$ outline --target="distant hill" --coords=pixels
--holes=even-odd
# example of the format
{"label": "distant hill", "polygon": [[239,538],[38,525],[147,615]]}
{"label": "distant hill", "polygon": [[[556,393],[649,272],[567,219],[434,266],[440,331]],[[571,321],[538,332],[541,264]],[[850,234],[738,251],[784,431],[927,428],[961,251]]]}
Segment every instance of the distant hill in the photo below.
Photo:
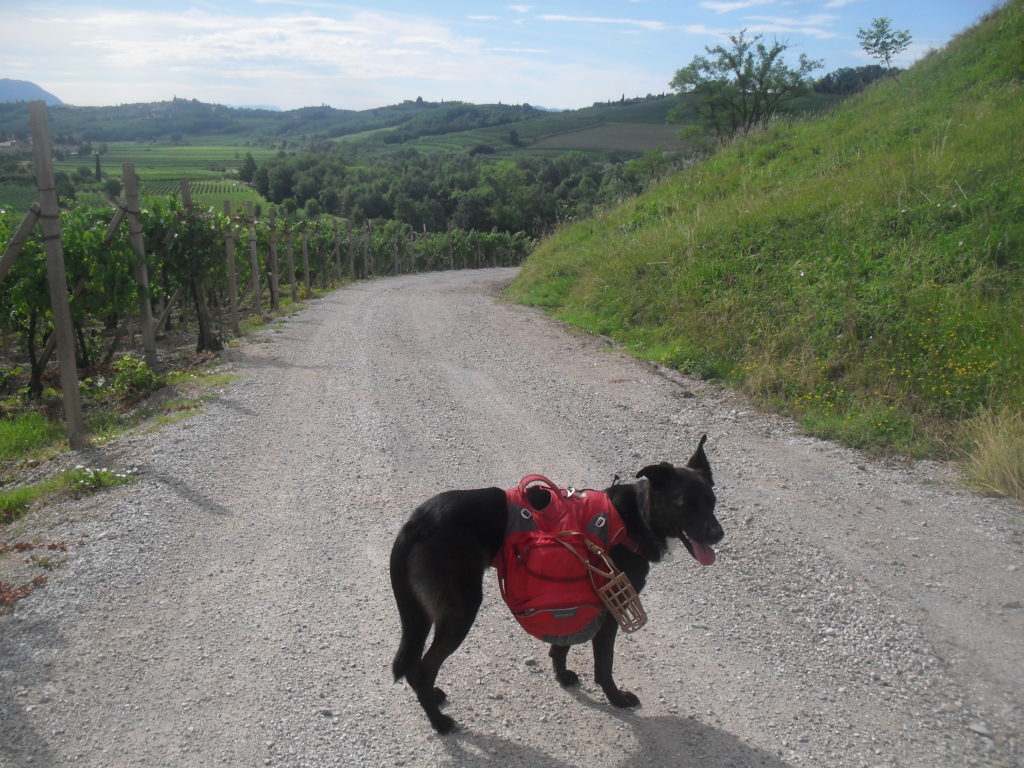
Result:
{"label": "distant hill", "polygon": [[[359,111],[336,109],[328,106],[308,107],[287,111],[274,111],[266,109],[241,109],[176,97],[170,101],[97,107],[54,106],[49,112],[50,125],[55,134],[91,141],[165,141],[195,143],[274,140],[330,139],[362,132],[409,126],[403,133],[403,137],[516,122],[542,113],[528,106],[477,105],[454,102],[436,103],[417,101]],[[20,136],[28,131],[27,111],[19,104],[0,104],[0,130]]]}
{"label": "distant hill", "polygon": [[63,103],[60,99],[32,82],[2,78],[0,82],[0,102],[23,102],[37,100],[42,100],[48,105],[62,105]]}

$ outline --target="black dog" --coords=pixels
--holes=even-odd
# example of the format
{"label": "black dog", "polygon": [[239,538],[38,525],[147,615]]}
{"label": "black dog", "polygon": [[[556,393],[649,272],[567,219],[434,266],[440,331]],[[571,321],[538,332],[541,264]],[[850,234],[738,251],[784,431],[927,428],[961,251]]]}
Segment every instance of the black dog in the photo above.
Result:
{"label": "black dog", "polygon": [[[502,545],[507,519],[505,492],[498,488],[447,491],[429,499],[415,510],[399,532],[390,556],[390,573],[401,621],[401,641],[392,666],[396,682],[405,676],[435,729],[445,734],[455,727],[454,721],[438,709],[447,695],[434,685],[440,666],[463,642],[481,606],[483,574]],[[725,536],[714,514],[715,498],[711,469],[703,448],[705,435],[685,467],[677,467],[665,462],[640,469],[637,483],[614,485],[606,490],[639,551],[615,545],[609,553],[619,569],[626,573],[638,593],[645,585],[650,563],[659,561],[666,552],[669,537],[679,538],[694,557],[706,565],[714,561],[713,546]],[[614,645],[619,624],[607,615],[593,640],[595,679],[615,707],[632,707],[640,702],[634,694],[619,689],[613,679]],[[552,645],[549,652],[557,680],[564,686],[576,685],[580,678],[565,665],[569,646]],[[433,641],[425,656],[422,651],[432,625],[434,629]]]}

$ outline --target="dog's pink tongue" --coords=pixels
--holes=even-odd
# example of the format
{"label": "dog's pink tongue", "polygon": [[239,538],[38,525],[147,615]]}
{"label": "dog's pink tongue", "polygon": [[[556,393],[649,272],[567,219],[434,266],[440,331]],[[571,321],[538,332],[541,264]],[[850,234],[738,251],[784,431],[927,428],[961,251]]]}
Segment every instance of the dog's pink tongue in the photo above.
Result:
{"label": "dog's pink tongue", "polygon": [[690,543],[693,549],[694,555],[698,562],[705,566],[709,566],[713,565],[716,559],[716,551],[710,547],[706,547],[700,544],[691,538]]}

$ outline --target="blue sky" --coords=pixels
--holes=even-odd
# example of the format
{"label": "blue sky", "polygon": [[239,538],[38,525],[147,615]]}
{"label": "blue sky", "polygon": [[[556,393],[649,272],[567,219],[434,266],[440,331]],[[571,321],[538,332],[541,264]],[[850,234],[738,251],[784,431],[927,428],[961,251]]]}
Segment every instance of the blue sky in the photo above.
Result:
{"label": "blue sky", "polygon": [[789,44],[789,62],[803,52],[826,63],[817,76],[840,67],[871,63],[859,48],[855,32],[876,17],[890,17],[896,29],[909,29],[915,42],[898,63],[905,66],[931,48],[939,47],[996,5],[992,0],[539,0],[533,3],[387,0],[346,4],[324,0],[238,0],[58,2],[0,0],[0,77],[33,81],[70,104],[99,105],[166,100],[175,96],[231,105],[274,105],[287,109],[324,103],[338,108],[365,109],[417,98],[578,108],[602,100],[669,91],[668,83],[677,69],[740,28]]}

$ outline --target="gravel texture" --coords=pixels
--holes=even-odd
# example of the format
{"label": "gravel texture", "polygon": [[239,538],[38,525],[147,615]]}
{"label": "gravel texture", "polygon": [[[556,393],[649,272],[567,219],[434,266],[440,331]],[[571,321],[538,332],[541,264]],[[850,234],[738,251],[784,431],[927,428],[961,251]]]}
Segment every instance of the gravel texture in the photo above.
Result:
{"label": "gravel texture", "polygon": [[[515,271],[497,268],[359,282],[326,297],[224,357],[241,377],[201,414],[150,435],[132,437],[63,459],[92,466],[138,469],[139,482],[47,508],[6,531],[3,540],[67,541],[66,562],[0,622],[0,764],[7,766],[645,766],[1024,766],[1021,723],[1024,700],[1024,526],[1019,505],[966,492],[946,465],[883,463],[803,435],[787,420],[759,412],[733,393],[635,361],[599,339],[582,336],[496,297]],[[703,569],[683,551],[653,569],[644,598],[649,626],[617,642],[616,679],[644,702],[636,711],[613,710],[591,679],[589,647],[572,650],[569,663],[584,678],[579,690],[564,690],[553,680],[544,646],[518,629],[499,597],[491,570],[478,623],[439,677],[461,731],[443,738],[433,733],[408,687],[389,679],[398,626],[385,563],[402,520],[417,503],[443,489],[514,485],[526,473],[542,472],[560,484],[601,488],[655,460],[684,461],[706,432],[726,536],[716,565]],[[0,581],[24,568],[13,554],[0,561]]]}

